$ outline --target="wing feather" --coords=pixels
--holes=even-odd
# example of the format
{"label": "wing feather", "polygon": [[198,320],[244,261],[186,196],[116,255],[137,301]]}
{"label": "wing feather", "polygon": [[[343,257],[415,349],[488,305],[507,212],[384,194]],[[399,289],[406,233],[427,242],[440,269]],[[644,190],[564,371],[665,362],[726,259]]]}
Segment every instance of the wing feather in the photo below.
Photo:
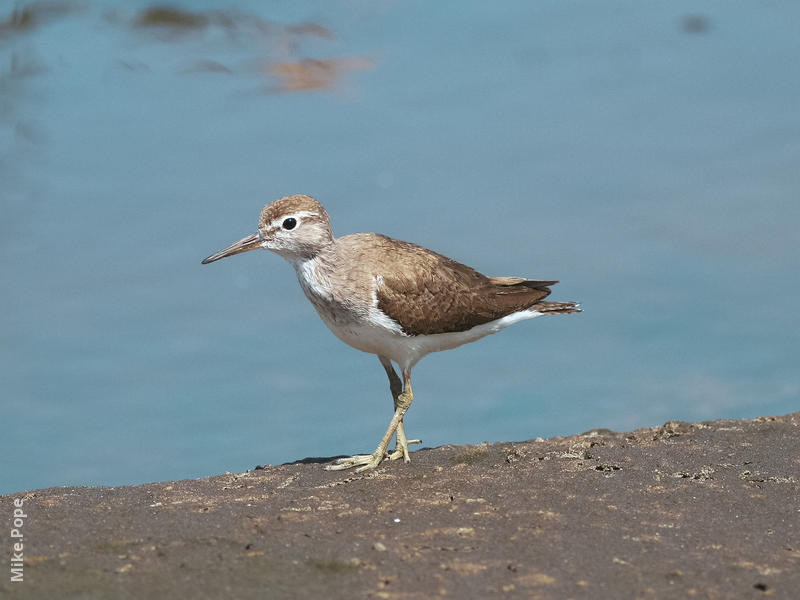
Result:
{"label": "wing feather", "polygon": [[398,323],[407,335],[425,335],[463,331],[533,306],[551,293],[549,287],[556,281],[535,281],[517,277],[488,277],[469,267],[425,248],[391,239],[393,264],[402,261],[403,269],[382,270],[376,289],[379,310]]}

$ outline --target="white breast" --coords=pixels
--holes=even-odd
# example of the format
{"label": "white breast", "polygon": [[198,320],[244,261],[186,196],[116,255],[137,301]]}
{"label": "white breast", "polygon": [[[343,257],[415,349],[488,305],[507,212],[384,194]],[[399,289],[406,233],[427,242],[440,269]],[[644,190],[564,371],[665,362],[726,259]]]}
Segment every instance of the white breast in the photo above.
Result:
{"label": "white breast", "polygon": [[317,259],[309,259],[291,263],[296,271],[299,283],[307,297],[314,303],[318,300],[325,302],[332,302],[333,298],[331,282],[329,278],[324,276],[324,270],[319,268],[319,264]]}
{"label": "white breast", "polygon": [[316,258],[294,264],[300,284],[305,294],[314,306],[323,321],[340,340],[362,351],[386,356],[385,352],[392,339],[409,337],[402,332],[400,325],[377,308],[376,288],[375,284],[365,297],[348,296],[348,290],[334,289],[330,278],[326,276],[326,271]]}
{"label": "white breast", "polygon": [[378,308],[377,291],[380,275],[375,277],[368,302],[348,301],[347,296],[332,287],[330,279],[326,275],[317,258],[293,263],[303,291],[312,303],[325,324],[339,339],[358,350],[386,357],[396,362],[402,369],[411,368],[423,357],[430,353],[454,348],[489,335],[517,322],[537,317],[543,313],[533,310],[522,310],[497,320],[477,326],[465,331],[439,334],[410,336],[403,333],[401,326]]}

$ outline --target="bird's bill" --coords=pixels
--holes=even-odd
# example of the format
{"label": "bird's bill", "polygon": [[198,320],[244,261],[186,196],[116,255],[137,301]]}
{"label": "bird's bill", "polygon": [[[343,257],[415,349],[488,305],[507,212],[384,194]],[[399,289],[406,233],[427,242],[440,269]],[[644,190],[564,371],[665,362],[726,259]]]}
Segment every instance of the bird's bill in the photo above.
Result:
{"label": "bird's bill", "polygon": [[256,249],[261,248],[261,239],[257,233],[248,236],[232,244],[226,248],[206,258],[202,262],[202,264],[207,264],[230,256]]}

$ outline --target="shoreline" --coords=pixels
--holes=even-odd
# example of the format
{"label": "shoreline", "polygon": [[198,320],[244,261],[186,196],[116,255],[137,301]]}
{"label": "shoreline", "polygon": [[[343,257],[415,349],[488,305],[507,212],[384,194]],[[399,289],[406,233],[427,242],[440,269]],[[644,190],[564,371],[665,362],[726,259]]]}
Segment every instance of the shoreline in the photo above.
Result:
{"label": "shoreline", "polygon": [[[11,581],[9,561],[0,580],[0,591],[19,597],[118,597],[171,596],[259,598],[326,597],[424,598],[447,595],[462,597],[663,597],[666,593],[707,597],[792,597],[800,583],[800,412],[783,416],[691,423],[676,421],[623,434],[599,429],[567,437],[466,446],[450,446],[414,451],[410,465],[391,461],[368,473],[326,472],[320,463],[329,459],[312,459],[235,474],[121,487],[58,487],[0,496],[11,525],[15,508],[24,512],[18,531],[23,537],[22,580]],[[14,560],[13,547],[6,541],[8,555]]]}

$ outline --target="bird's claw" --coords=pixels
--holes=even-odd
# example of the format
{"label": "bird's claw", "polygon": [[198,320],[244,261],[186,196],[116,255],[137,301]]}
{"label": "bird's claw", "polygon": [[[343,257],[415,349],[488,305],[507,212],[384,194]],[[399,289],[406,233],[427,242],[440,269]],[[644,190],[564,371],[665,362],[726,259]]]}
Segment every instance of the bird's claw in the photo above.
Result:
{"label": "bird's claw", "polygon": [[350,468],[357,467],[355,472],[361,472],[367,470],[376,468],[381,463],[385,456],[385,453],[378,454],[377,452],[369,455],[355,455],[350,457],[340,458],[335,461],[333,465],[326,465],[324,469],[331,471],[345,470]]}
{"label": "bird's claw", "polygon": [[409,463],[411,459],[410,458],[408,448],[408,444],[420,444],[423,442],[418,439],[411,440],[403,440],[404,443],[398,443],[395,449],[390,453],[386,455],[389,460],[397,460],[401,458],[407,463]]}
{"label": "bird's claw", "polygon": [[349,457],[340,458],[335,460],[334,464],[325,466],[325,470],[332,471],[343,470],[356,467],[356,473],[376,468],[384,459],[393,460],[403,459],[406,463],[410,462],[410,458],[408,448],[408,444],[421,444],[421,439],[406,440],[404,436],[395,449],[390,453],[385,452],[379,453],[378,449],[377,451],[371,454],[354,455]]}

